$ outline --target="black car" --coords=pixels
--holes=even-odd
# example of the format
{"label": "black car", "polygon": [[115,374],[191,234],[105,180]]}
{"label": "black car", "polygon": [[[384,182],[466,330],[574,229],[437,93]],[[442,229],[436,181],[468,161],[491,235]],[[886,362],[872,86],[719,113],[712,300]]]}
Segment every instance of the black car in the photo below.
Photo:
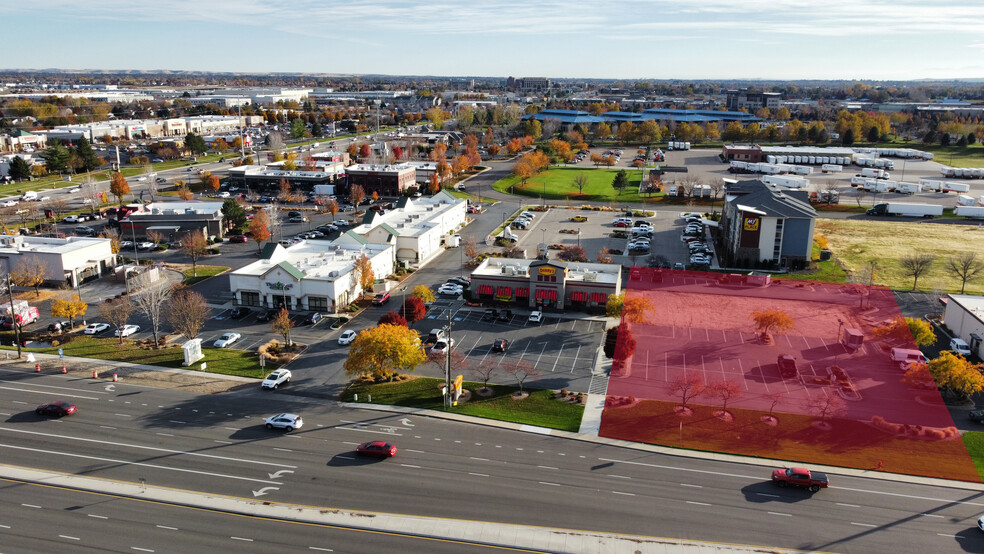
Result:
{"label": "black car", "polygon": [[482,321],[495,321],[498,317],[498,311],[494,309],[487,309],[484,313],[482,317]]}
{"label": "black car", "polygon": [[245,307],[238,307],[231,310],[229,316],[233,319],[240,319],[249,315],[251,310]]}
{"label": "black car", "polygon": [[452,283],[460,285],[463,287],[467,287],[470,286],[471,281],[469,278],[459,277],[455,277],[448,279],[447,283]]}
{"label": "black car", "polygon": [[35,411],[36,414],[42,416],[61,417],[75,413],[78,410],[76,406],[67,402],[61,401],[56,401],[38,406]]}
{"label": "black car", "polygon": [[984,424],[984,410],[975,410],[969,412],[969,419],[978,423]]}
{"label": "black car", "polygon": [[497,316],[498,321],[503,321],[508,322],[512,320],[513,314],[510,310],[506,309],[499,312],[498,317]]}
{"label": "black car", "polygon": [[273,311],[268,311],[260,313],[257,317],[257,322],[268,322],[272,320],[275,316],[277,312]]}
{"label": "black car", "polygon": [[502,338],[498,338],[493,341],[492,352],[506,352],[508,347],[508,343],[507,339]]}

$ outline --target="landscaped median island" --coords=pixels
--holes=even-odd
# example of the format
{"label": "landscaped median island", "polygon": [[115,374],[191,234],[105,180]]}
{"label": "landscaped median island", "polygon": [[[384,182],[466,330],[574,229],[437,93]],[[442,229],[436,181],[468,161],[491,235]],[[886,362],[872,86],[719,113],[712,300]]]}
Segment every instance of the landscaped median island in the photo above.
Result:
{"label": "landscaped median island", "polygon": [[[458,402],[457,406],[450,408],[451,412],[472,416],[574,432],[579,430],[585,406],[550,390],[523,388],[529,395],[521,399],[513,397],[520,387],[489,384],[488,388],[493,391],[491,396],[482,396],[474,392],[483,387],[481,383],[463,382],[464,391],[472,391],[467,400]],[[352,384],[342,394],[342,401],[355,402],[358,394],[358,402],[368,402],[370,395],[372,404],[380,404],[439,410],[444,410],[444,402],[441,390],[445,383],[441,378],[411,377],[407,380],[375,384]]]}
{"label": "landscaped median island", "polygon": [[[117,338],[100,338],[78,335],[67,342],[41,348],[28,348],[23,351],[58,355],[61,348],[66,356],[158,366],[166,368],[181,368],[195,370],[200,367],[200,362],[186,368],[183,366],[184,356],[180,344],[174,344],[158,349],[139,345],[145,342],[149,344],[153,341],[132,341],[125,339],[126,347],[121,349]],[[265,368],[260,368],[257,353],[231,349],[203,348],[204,358],[200,361],[207,363],[207,372],[261,379],[277,366],[269,361]],[[3,346],[8,351],[16,347]]]}

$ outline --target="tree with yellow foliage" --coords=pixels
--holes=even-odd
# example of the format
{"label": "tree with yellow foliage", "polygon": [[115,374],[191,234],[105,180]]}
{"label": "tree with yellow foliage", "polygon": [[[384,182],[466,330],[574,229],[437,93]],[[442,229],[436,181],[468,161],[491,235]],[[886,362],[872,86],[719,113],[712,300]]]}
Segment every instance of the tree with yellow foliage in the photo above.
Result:
{"label": "tree with yellow foliage", "polygon": [[773,332],[781,332],[794,329],[794,320],[784,311],[777,309],[764,309],[753,311],[750,317],[755,323],[757,329],[763,339],[770,339]]}
{"label": "tree with yellow foliage", "polygon": [[71,300],[56,299],[52,304],[51,312],[53,317],[60,318],[68,318],[72,328],[74,328],[76,317],[84,317],[88,305],[81,301],[79,295],[73,295]]}
{"label": "tree with yellow foliage", "polygon": [[391,378],[400,371],[411,371],[418,365],[428,360],[417,332],[404,326],[383,324],[360,332],[353,342],[344,365],[345,372],[353,376],[368,376],[377,380]]}
{"label": "tree with yellow foliage", "polygon": [[945,388],[962,398],[968,398],[973,394],[984,390],[984,375],[982,375],[982,364],[973,364],[961,355],[948,350],[941,352],[939,356],[926,364],[929,371],[937,385],[941,388]]}
{"label": "tree with yellow foliage", "polygon": [[424,304],[434,302],[436,298],[433,292],[430,288],[425,285],[418,285],[412,290],[411,295],[420,299]]}

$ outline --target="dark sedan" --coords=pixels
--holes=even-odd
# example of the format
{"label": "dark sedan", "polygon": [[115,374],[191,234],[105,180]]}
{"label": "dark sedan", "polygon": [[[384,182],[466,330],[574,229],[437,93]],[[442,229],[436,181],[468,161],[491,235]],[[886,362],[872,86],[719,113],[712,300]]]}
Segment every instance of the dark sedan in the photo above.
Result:
{"label": "dark sedan", "polygon": [[61,417],[73,414],[78,410],[76,406],[67,402],[61,401],[56,401],[38,406],[35,411],[37,415],[49,417]]}

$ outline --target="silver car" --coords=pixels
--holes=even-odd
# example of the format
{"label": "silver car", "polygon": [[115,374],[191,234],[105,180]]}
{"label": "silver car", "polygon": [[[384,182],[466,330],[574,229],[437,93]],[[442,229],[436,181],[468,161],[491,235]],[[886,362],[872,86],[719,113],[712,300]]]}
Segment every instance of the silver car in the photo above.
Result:
{"label": "silver car", "polygon": [[266,429],[272,429],[276,428],[283,429],[287,432],[290,432],[295,429],[300,429],[303,425],[303,421],[300,415],[287,413],[283,413],[278,415],[272,416],[266,419],[265,423]]}

